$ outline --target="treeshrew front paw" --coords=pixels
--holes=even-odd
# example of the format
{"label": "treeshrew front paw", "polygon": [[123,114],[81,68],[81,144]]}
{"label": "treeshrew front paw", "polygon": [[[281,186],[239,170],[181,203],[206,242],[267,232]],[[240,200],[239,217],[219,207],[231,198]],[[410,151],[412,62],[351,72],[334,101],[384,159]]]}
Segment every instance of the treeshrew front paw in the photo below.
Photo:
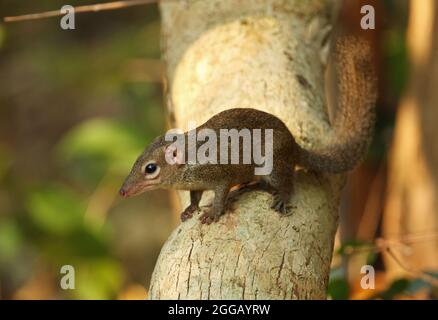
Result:
{"label": "treeshrew front paw", "polygon": [[192,218],[193,214],[198,208],[198,206],[194,205],[190,205],[181,213],[180,217],[182,222],[183,222],[191,218]]}

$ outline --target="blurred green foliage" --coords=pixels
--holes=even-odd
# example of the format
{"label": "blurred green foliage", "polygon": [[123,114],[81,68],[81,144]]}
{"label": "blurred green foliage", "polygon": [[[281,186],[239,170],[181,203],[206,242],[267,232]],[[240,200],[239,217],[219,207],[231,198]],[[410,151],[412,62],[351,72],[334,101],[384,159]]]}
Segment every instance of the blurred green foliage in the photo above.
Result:
{"label": "blurred green foliage", "polygon": [[429,283],[423,280],[418,278],[414,279],[401,278],[395,280],[390,284],[388,288],[374,296],[374,299],[382,299],[387,300],[396,299],[405,296],[414,296],[417,292],[427,290],[425,291],[430,292],[431,296],[436,296],[436,292],[434,292],[433,286]]}
{"label": "blurred green foliage", "polygon": [[[156,5],[113,12],[77,15],[75,31],[60,30],[58,19],[53,19],[5,25],[0,24],[0,147],[0,298],[28,298],[37,297],[95,299],[116,298],[126,285],[140,281],[146,284],[148,265],[137,266],[143,270],[142,278],[130,273],[129,258],[119,247],[122,242],[112,222],[112,217],[133,210],[146,217],[139,208],[129,209],[136,201],[121,205],[116,200],[118,186],[129,171],[134,160],[151,139],[163,131],[164,123],[160,83],[141,79],[143,74],[148,75],[150,65],[160,67],[159,19]],[[5,14],[16,14],[46,10],[60,7],[62,1],[22,1],[19,6],[14,0],[0,3],[0,11]],[[69,264],[75,268],[76,290],[64,291],[59,288],[61,266]],[[48,275],[48,297],[37,292],[31,293],[31,282]],[[131,63],[149,59],[149,64],[142,68],[132,68]],[[17,294],[23,286],[28,294]],[[143,238],[147,237],[146,220]]]}
{"label": "blurred green foliage", "polygon": [[[430,283],[421,278],[414,277],[409,279],[405,278],[396,279],[389,283],[385,289],[376,291],[372,290],[369,299],[382,299],[387,300],[410,297],[414,297],[420,291],[425,292],[433,298],[437,296],[436,288]],[[379,266],[377,265],[378,251],[373,243],[363,241],[353,240],[348,241],[341,245],[335,253],[335,257],[338,256],[341,258],[347,259],[357,254],[365,254],[366,258],[366,264],[373,267],[375,270],[379,270]],[[340,265],[332,268],[330,275],[328,289],[328,297],[334,300],[345,300],[350,298],[351,292],[350,284],[344,266]],[[429,272],[428,275],[438,278],[438,272]],[[374,280],[375,287],[377,287],[376,282],[381,280],[375,277]]]}
{"label": "blurred green foliage", "polygon": [[1,48],[5,39],[5,33],[4,28],[2,24],[0,24],[0,46]]}
{"label": "blurred green foliage", "polygon": [[69,132],[60,143],[57,150],[59,157],[63,162],[69,164],[68,170],[70,175],[85,182],[90,182],[94,181],[103,174],[102,170],[107,170],[109,166],[112,166],[113,172],[123,176],[129,171],[134,159],[139,155],[146,144],[152,137],[146,134],[142,135],[132,128],[117,121],[106,119],[92,119],[82,123]]}
{"label": "blurred green foliage", "polygon": [[67,188],[56,186],[50,186],[44,185],[29,194],[29,198],[27,204],[27,210],[32,221],[41,231],[54,236],[62,236],[80,228],[83,220],[83,214],[85,210],[85,204],[83,199],[73,193]]}
{"label": "blurred green foliage", "polygon": [[343,256],[348,256],[348,255],[357,251],[361,251],[366,254],[366,262],[369,266],[375,263],[377,258],[377,254],[374,248],[374,244],[369,242],[357,240],[358,239],[353,239],[355,240],[346,241],[340,245],[340,246],[336,252],[336,254]]}
{"label": "blurred green foliage", "polygon": [[349,285],[344,273],[343,269],[339,267],[331,269],[328,288],[328,297],[333,300],[346,300],[349,298],[350,290]]}

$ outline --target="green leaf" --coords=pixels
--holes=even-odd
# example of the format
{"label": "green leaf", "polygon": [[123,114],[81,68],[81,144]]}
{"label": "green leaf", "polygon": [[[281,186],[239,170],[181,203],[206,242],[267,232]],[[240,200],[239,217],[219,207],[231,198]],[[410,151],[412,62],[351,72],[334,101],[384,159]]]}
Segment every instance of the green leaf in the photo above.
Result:
{"label": "green leaf", "polygon": [[116,168],[120,168],[124,172],[129,169],[133,161],[141,152],[146,142],[128,127],[114,121],[107,119],[100,118],[90,120],[82,123],[69,132],[61,142],[59,146],[58,151],[63,159],[70,161],[83,157],[95,157],[115,165]]}
{"label": "green leaf", "polygon": [[123,278],[122,269],[118,263],[109,259],[97,259],[83,263],[75,267],[76,283],[76,287],[72,294],[79,299],[114,299],[122,284]]}
{"label": "green leaf", "polygon": [[348,300],[349,296],[349,286],[347,282],[344,278],[337,278],[333,279],[330,279],[328,289],[328,295],[334,300]]}
{"label": "green leaf", "polygon": [[328,289],[328,295],[331,299],[336,300],[347,300],[349,297],[349,285],[345,277],[345,273],[343,268],[339,267],[331,270],[330,275]]}
{"label": "green leaf", "polygon": [[4,28],[2,23],[1,25],[0,23],[0,48],[2,47],[6,37],[6,33]]}
{"label": "green leaf", "polygon": [[398,279],[393,282],[388,289],[383,292],[382,292],[378,295],[383,299],[388,300],[396,298],[396,296],[400,295],[406,292],[406,291],[409,287],[410,283],[410,280],[403,278],[402,279]]}
{"label": "green leaf", "polygon": [[47,186],[39,189],[30,194],[27,204],[28,211],[33,222],[41,229],[46,232],[58,235],[62,235],[71,232],[77,228],[82,224],[85,207],[81,199],[70,191],[62,186]]}
{"label": "green leaf", "polygon": [[409,71],[408,54],[405,39],[405,35],[396,29],[389,30],[384,33],[384,52],[387,71],[386,73],[389,78],[390,89],[398,96],[402,93],[408,79]]}
{"label": "green leaf", "polygon": [[82,228],[70,234],[67,240],[73,247],[71,251],[73,255],[78,256],[82,258],[94,258],[102,256],[106,256],[110,253],[108,247],[110,243],[108,238],[102,231],[96,232],[87,228]]}
{"label": "green leaf", "polygon": [[363,241],[354,239],[354,240],[347,241],[342,244],[339,248],[336,253],[340,255],[348,255],[352,253],[355,249],[360,249],[370,247],[372,244],[368,242]]}
{"label": "green leaf", "polygon": [[7,261],[13,260],[14,258],[20,250],[23,240],[21,232],[16,222],[12,221],[0,221],[0,262],[4,263]]}

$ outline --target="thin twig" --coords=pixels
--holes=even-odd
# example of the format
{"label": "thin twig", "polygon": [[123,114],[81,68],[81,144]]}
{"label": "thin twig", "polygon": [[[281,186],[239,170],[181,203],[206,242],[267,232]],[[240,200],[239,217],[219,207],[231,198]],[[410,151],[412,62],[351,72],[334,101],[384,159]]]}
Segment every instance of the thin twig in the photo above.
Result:
{"label": "thin twig", "polygon": [[[159,2],[161,0],[128,0],[126,1],[119,1],[97,4],[90,5],[86,5],[74,7],[75,13],[94,12],[102,11],[113,10],[135,6],[144,5],[155,3]],[[55,10],[38,13],[28,14],[16,16],[11,16],[3,18],[5,22],[14,22],[30,20],[34,20],[46,18],[60,16],[64,14],[59,10]]]}
{"label": "thin twig", "polygon": [[347,254],[352,255],[360,253],[373,251],[374,252],[387,252],[390,257],[404,270],[409,273],[417,277],[434,286],[434,287],[438,287],[438,279],[435,277],[422,271],[413,269],[407,266],[394,254],[393,249],[398,247],[409,248],[413,244],[429,240],[438,238],[438,232],[432,232],[425,234],[407,234],[400,237],[402,239],[391,239],[379,238],[375,240],[374,244],[367,245],[363,248],[354,248]]}
{"label": "thin twig", "polygon": [[386,251],[389,255],[402,269],[418,278],[422,279],[424,281],[433,285],[433,286],[438,288],[438,279],[424,272],[413,269],[405,265],[394,253],[390,247],[386,247]]}

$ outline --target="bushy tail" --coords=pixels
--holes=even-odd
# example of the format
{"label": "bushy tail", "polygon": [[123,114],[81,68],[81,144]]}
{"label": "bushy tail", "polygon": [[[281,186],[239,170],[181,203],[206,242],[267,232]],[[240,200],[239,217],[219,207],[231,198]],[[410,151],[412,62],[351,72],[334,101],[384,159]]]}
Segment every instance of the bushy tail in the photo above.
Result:
{"label": "bushy tail", "polygon": [[336,51],[336,67],[339,87],[338,98],[339,102],[333,126],[334,134],[327,145],[317,150],[307,150],[300,148],[298,155],[298,164],[313,170],[335,173],[339,173],[353,169],[366,153],[370,143],[374,126],[375,114],[375,104],[377,93],[377,82],[373,69],[371,48],[366,41],[352,36],[338,41]]}

